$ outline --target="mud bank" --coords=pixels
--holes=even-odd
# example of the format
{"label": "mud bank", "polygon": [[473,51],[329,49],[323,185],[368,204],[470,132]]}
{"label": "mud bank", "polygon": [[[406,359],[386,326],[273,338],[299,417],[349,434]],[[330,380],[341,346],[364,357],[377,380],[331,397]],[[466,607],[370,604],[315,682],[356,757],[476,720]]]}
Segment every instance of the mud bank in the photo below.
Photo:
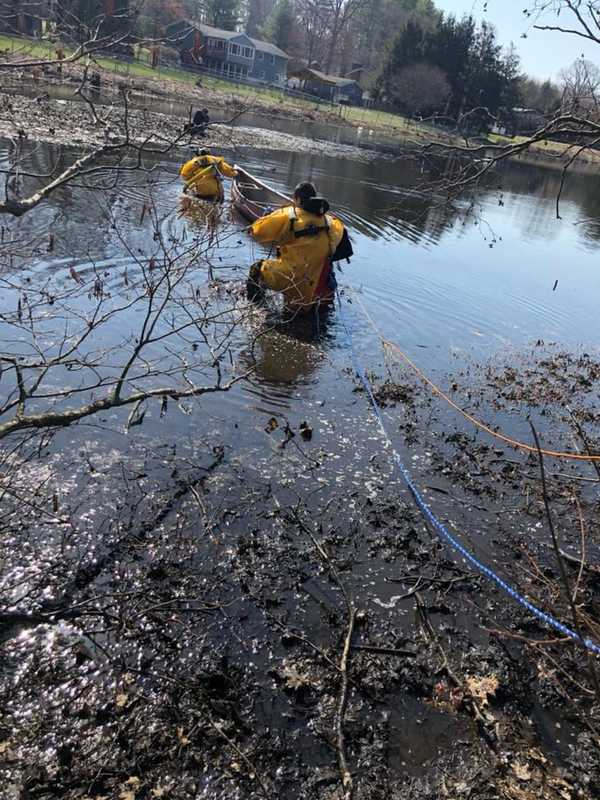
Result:
{"label": "mud bank", "polygon": [[[126,128],[133,143],[146,145],[150,149],[180,148],[185,149],[201,147],[240,150],[251,147],[267,150],[312,153],[356,160],[366,160],[382,156],[376,151],[301,137],[268,129],[220,124],[211,124],[202,138],[182,134],[184,121],[179,117],[153,111],[149,108],[131,108],[125,113],[122,102],[112,107],[98,107],[96,115],[89,105],[81,102],[49,99],[43,92],[38,98],[2,93],[0,97],[0,136],[78,147],[99,147],[107,143],[115,143],[123,140]],[[232,119],[241,113],[236,105],[231,108]]]}
{"label": "mud bank", "polygon": [[[218,256],[226,259],[218,279],[205,286],[203,260],[196,261],[185,308],[199,295],[209,314],[223,302],[239,322],[232,334],[231,364],[252,372],[235,395],[209,395],[195,403],[152,403],[134,419],[122,411],[0,447],[1,518],[0,557],[0,797],[9,799],[250,800],[263,797],[297,800],[506,800],[588,800],[600,794],[599,708],[586,654],[513,602],[441,541],[418,510],[394,468],[389,446],[380,436],[364,390],[355,380],[346,345],[333,347],[340,317],[332,316],[318,336],[245,303],[243,276],[227,268],[245,262],[239,230],[220,239]],[[540,607],[570,625],[571,612],[550,540],[536,456],[486,437],[446,406],[378,346],[377,352],[361,350],[392,440],[433,511],[466,546]],[[122,186],[114,214],[76,187],[48,201],[58,216],[26,216],[17,241],[43,235],[42,259],[5,260],[2,319],[11,321],[19,348],[40,301],[44,326],[62,291],[70,307],[56,311],[59,320],[83,317],[73,293],[86,304],[107,292],[126,307],[141,266],[130,250],[157,241],[187,241],[194,228],[173,212],[177,191],[168,194],[164,184],[156,206],[167,210],[155,227],[144,208],[145,188]],[[475,361],[464,354],[439,379],[456,404],[525,442],[531,415],[546,446],[567,451],[585,446],[564,407],[570,405],[593,452],[598,452],[600,357],[596,349],[577,355],[540,341],[500,359]],[[547,467],[547,495],[565,554],[569,591],[586,634],[599,641],[598,477],[590,465],[554,462]],[[339,762],[344,751],[353,788],[343,791]],[[127,318],[122,326],[126,344],[138,328]],[[431,349],[415,356],[423,369],[430,369]],[[345,319],[350,317],[354,295],[342,294]],[[118,245],[113,219],[131,234]],[[55,234],[54,253],[46,251],[48,226]],[[9,376],[3,372],[0,390],[9,392]]]}
{"label": "mud bank", "polygon": [[[88,469],[98,523],[108,515],[117,495],[121,525],[109,535],[94,535],[93,559],[81,562],[78,548],[67,557],[46,552],[47,575],[37,579],[51,600],[30,597],[19,605],[26,615],[0,614],[4,671],[0,741],[7,798],[48,797],[216,799],[272,797],[305,800],[434,800],[464,798],[483,800],[592,800],[600,790],[600,750],[596,730],[598,711],[584,656],[495,591],[486,580],[439,543],[392,472],[389,457],[372,434],[367,399],[356,385],[357,408],[353,414],[331,414],[319,405],[306,409],[306,422],[271,419],[264,430],[265,452],[252,460],[221,444],[216,432],[188,453],[164,450],[161,466],[154,465],[143,435],[131,442],[128,460],[141,466],[126,476],[120,466],[94,460]],[[520,584],[536,602],[568,620],[556,565],[535,532],[544,525],[545,512],[534,460],[481,442],[442,420],[437,402],[412,381],[374,380],[389,423],[396,420],[412,453],[411,470],[434,508],[466,540],[473,535],[500,571]],[[549,476],[549,494],[568,548],[581,546],[572,524],[576,496],[588,523],[586,553],[598,542],[598,521],[589,515],[597,502],[587,483]],[[596,631],[598,576],[590,560],[583,571],[576,560],[567,567],[576,589],[582,621]],[[6,553],[13,547],[12,567],[22,575],[30,571],[32,553],[15,547],[27,525],[40,526],[16,507],[7,513]],[[348,759],[354,787],[350,795],[341,790],[337,763],[342,749]],[[545,356],[527,367],[552,382],[553,370]],[[77,431],[64,431],[56,445],[76,451]],[[353,461],[350,484],[339,466],[351,452]],[[366,426],[366,444],[347,435]],[[353,377],[347,372],[343,390],[352,392]]]}

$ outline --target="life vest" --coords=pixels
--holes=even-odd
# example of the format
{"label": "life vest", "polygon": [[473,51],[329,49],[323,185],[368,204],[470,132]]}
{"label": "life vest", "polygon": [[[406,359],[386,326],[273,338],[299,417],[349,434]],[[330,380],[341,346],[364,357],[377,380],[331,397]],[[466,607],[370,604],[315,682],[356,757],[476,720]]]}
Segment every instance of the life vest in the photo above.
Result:
{"label": "life vest", "polygon": [[[302,228],[297,228],[298,218],[296,211],[295,206],[291,206],[288,210],[288,214],[290,222],[290,230],[296,240],[306,237],[317,237],[323,232],[327,234],[328,240],[331,220],[327,214],[322,215],[323,225],[317,225],[310,223]],[[332,249],[330,244],[329,248],[331,256]]]}
{"label": "life vest", "polygon": [[286,306],[308,310],[317,303],[326,302],[331,299],[333,286],[332,258],[343,235],[344,228],[340,220],[334,216],[320,210],[326,202],[322,201],[315,211],[304,208],[289,206],[277,210],[255,222],[252,228],[252,234],[259,243],[266,245],[270,243],[277,245],[277,258],[263,261],[261,267],[261,277],[266,288],[283,292]]}
{"label": "life vest", "polygon": [[216,198],[223,199],[223,173],[229,175],[234,171],[220,157],[210,156],[198,156],[192,159],[182,166],[180,173],[187,187],[193,191],[197,196],[205,198]]}
{"label": "life vest", "polygon": [[183,166],[181,171],[181,175],[187,183],[194,183],[199,182],[203,179],[210,176],[220,179],[220,173],[216,163],[209,159],[211,157],[201,156],[194,159]]}

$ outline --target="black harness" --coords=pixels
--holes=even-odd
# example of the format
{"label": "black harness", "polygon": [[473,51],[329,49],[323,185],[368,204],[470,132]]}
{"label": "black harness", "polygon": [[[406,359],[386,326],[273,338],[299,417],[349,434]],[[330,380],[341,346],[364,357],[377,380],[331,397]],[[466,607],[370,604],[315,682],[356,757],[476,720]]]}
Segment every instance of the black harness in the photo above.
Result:
{"label": "black harness", "polygon": [[[290,210],[290,229],[296,239],[307,237],[315,237],[324,231],[328,236],[329,228],[329,223],[326,214],[323,214],[324,226],[319,226],[312,223],[299,230],[295,230],[295,224],[297,220],[293,206]],[[336,249],[329,257],[331,262],[346,260],[350,264],[350,258],[353,254],[353,247],[349,236],[344,226],[342,238]]]}
{"label": "black harness", "polygon": [[311,224],[300,230],[294,230],[293,221],[291,227],[295,238],[311,237],[318,236],[322,232],[328,231],[329,225],[322,227],[312,224]]}
{"label": "black harness", "polygon": [[296,239],[307,237],[316,237],[322,232],[329,232],[329,224],[326,215],[323,215],[324,225],[320,226],[313,224],[312,223],[299,230],[295,230],[295,224],[298,220],[295,214],[293,206],[290,211],[290,229]]}

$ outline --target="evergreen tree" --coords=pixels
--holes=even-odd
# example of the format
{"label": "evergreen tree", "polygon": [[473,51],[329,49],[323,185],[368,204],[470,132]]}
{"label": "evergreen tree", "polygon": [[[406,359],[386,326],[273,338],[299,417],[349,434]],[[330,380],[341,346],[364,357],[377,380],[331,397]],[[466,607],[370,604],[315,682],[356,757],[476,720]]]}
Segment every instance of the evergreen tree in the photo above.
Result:
{"label": "evergreen tree", "polygon": [[497,40],[495,29],[485,22],[478,28],[473,18],[469,16],[459,20],[452,16],[438,18],[436,25],[425,27],[419,19],[412,19],[408,21],[392,46],[383,70],[376,84],[376,90],[379,97],[393,98],[406,95],[396,89],[399,76],[405,68],[418,64],[439,68],[447,80],[451,90],[445,110],[455,117],[478,108],[482,109],[481,119],[496,114],[500,109],[513,107],[519,101],[519,62],[514,49],[505,55]]}
{"label": "evergreen tree", "polygon": [[290,0],[279,0],[275,7],[260,30],[260,34],[278,47],[285,51],[289,51],[294,34],[296,19]]}
{"label": "evergreen tree", "polygon": [[236,30],[240,20],[241,11],[240,6],[240,0],[206,0],[204,4],[205,8],[205,19],[206,23],[214,27],[232,31]]}
{"label": "evergreen tree", "polygon": [[275,0],[246,0],[245,7],[245,30],[248,35],[252,37],[259,37],[263,35],[261,31],[265,24],[265,20],[269,19],[276,5]]}

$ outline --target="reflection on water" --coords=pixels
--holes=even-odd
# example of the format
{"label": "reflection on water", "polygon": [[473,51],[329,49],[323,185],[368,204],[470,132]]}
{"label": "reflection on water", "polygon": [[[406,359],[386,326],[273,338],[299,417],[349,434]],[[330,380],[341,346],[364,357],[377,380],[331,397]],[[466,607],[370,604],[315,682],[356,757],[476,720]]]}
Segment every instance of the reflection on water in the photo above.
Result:
{"label": "reflection on water", "polygon": [[[351,266],[344,265],[339,285],[353,284],[379,328],[428,369],[446,372],[460,367],[461,352],[490,355],[501,348],[523,346],[536,339],[574,344],[595,342],[599,275],[595,259],[600,230],[600,202],[595,174],[576,173],[567,181],[560,206],[561,219],[556,219],[556,198],[560,184],[560,170],[523,163],[506,165],[473,214],[465,214],[465,207],[453,208],[422,191],[429,178],[422,165],[408,159],[361,162],[296,153],[253,152],[236,158],[261,177],[287,192],[301,179],[312,179],[350,228],[356,254]],[[219,245],[212,258],[213,278],[238,281],[240,289],[248,266],[258,255],[226,205],[220,209],[218,226],[211,208],[182,209],[176,162],[163,162],[151,175],[150,185],[132,173],[115,183],[109,174],[94,179],[105,191],[93,192],[78,185],[64,187],[34,213],[10,223],[10,236],[36,242],[37,256],[22,263],[14,257],[1,265],[5,277],[14,268],[26,269],[41,283],[53,275],[68,284],[70,267],[83,275],[100,270],[110,291],[123,291],[138,258],[151,258],[153,246],[143,214],[152,212],[166,241],[176,241],[212,225]],[[319,378],[326,394],[335,374],[323,368],[323,352],[345,347],[336,313],[317,335],[284,324],[256,338],[256,331],[240,333],[239,352],[251,352],[256,361],[256,374],[231,402],[240,407],[257,395],[275,407],[302,387],[301,398]],[[380,360],[379,342],[356,303],[345,310],[366,364]],[[57,164],[58,154],[50,148],[31,144],[32,170],[45,174]],[[8,156],[8,146],[0,144],[0,165]],[[24,176],[24,188],[34,188],[33,180]],[[52,248],[47,247],[49,234],[53,236]]]}
{"label": "reflection on water", "polygon": [[[218,109],[210,110],[211,122],[237,126],[265,128],[279,132],[340,144],[367,148],[375,146],[396,153],[399,147],[398,139],[372,130],[365,126],[357,127],[344,123],[342,119],[338,122],[314,121],[308,114],[300,118],[293,116],[275,116],[246,111],[242,113],[236,108],[234,112]],[[173,117],[179,117],[183,124],[188,122],[190,117],[190,102],[167,96],[159,96],[134,92],[130,98],[130,104],[133,108],[147,109]],[[3,87],[5,91],[34,98],[47,93],[51,99],[84,102],[80,96],[74,94],[74,85],[40,81],[28,83],[20,78],[16,83]],[[112,90],[104,91],[95,102],[100,105],[112,105],[115,101],[116,94],[114,83]],[[324,108],[315,102],[315,108],[320,111]],[[335,112],[343,110],[338,107]]]}

